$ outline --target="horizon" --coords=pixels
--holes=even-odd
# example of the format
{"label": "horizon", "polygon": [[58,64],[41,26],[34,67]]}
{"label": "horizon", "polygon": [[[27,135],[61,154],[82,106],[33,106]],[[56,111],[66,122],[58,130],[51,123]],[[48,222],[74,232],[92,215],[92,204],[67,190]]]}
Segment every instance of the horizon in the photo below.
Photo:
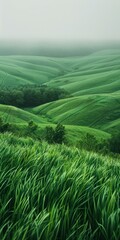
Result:
{"label": "horizon", "polygon": [[59,57],[85,56],[98,51],[105,50],[120,49],[120,42],[107,42],[103,41],[99,42],[94,42],[88,41],[90,42],[85,42],[73,41],[75,42],[67,41],[69,42],[64,41],[60,42],[61,41],[50,41],[52,42],[47,41],[43,41],[35,40],[37,41],[28,40],[30,41],[24,40],[4,40],[6,41],[0,40],[0,56],[19,55],[23,55],[30,56],[28,55],[40,56]]}

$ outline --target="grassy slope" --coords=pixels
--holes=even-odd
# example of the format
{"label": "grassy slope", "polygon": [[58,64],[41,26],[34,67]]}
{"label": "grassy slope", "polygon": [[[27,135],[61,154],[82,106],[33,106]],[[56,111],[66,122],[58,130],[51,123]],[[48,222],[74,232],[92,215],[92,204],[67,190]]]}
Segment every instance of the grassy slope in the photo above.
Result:
{"label": "grassy slope", "polygon": [[66,125],[66,136],[70,144],[75,144],[76,146],[76,142],[77,143],[81,140],[83,141],[86,134],[88,133],[92,135],[96,138],[98,142],[102,142],[102,141],[107,139],[110,138],[110,134],[109,134],[104,131],[103,131],[93,128],[82,126],[76,126],[70,125]]}
{"label": "grassy slope", "polygon": [[47,82],[52,79],[68,71],[67,62],[66,65],[64,59],[61,61],[60,59],[43,57],[32,56],[27,57],[23,56],[10,56],[8,57],[0,57],[0,84],[3,86],[12,86],[24,84],[32,84],[30,83],[37,84],[41,84]]}
{"label": "grassy slope", "polygon": [[80,151],[75,148],[69,148],[65,146],[42,144],[31,139],[18,138],[10,134],[0,135],[0,152],[1,176],[0,180],[1,190],[0,194],[1,198],[0,208],[1,210],[1,217],[0,226],[1,240],[7,240],[11,239],[18,240],[25,239],[38,240],[46,239],[53,240],[91,240],[95,239],[100,240],[116,240],[120,238],[119,213],[119,197],[118,193],[119,185],[118,178],[120,169],[120,165],[118,159],[113,159],[107,156],[103,156],[93,153],[89,153],[85,151]]}
{"label": "grassy slope", "polygon": [[[18,56],[0,57],[0,78],[1,86],[4,85],[8,86],[32,83],[46,83],[51,86],[58,87],[62,87],[71,92],[74,97],[70,99],[62,100],[55,103],[51,103],[47,105],[44,105],[33,110],[33,114],[41,114],[47,116],[48,119],[54,122],[58,122],[59,121],[65,124],[88,126],[108,131],[112,129],[120,129],[120,97],[119,99],[120,91],[120,50],[108,50],[106,51],[102,51],[83,57],[59,58],[28,56]],[[33,115],[33,120],[37,121],[38,117]]]}
{"label": "grassy slope", "polygon": [[77,57],[78,58],[71,58],[71,72],[55,79],[54,80],[49,82],[50,85],[62,87],[69,91],[74,95],[80,95],[95,94],[110,93],[117,92],[120,88],[120,52],[118,49],[118,52],[106,51],[95,53],[85,57],[81,58]]}
{"label": "grassy slope", "polygon": [[[38,127],[37,132],[41,137],[46,126],[53,125],[51,126],[55,127],[55,125],[48,121],[50,120],[46,118],[39,115],[36,115],[27,111],[23,110],[20,109],[15,107],[3,105],[0,105],[0,114],[3,118],[5,122],[13,123],[18,125],[17,129],[20,130],[20,135],[24,135],[25,129],[26,131],[26,125],[27,127],[29,121],[32,120],[36,123],[37,123]],[[66,125],[66,135],[69,142],[73,144],[78,142],[79,140],[84,138],[84,135],[86,135],[86,133],[89,133],[96,137],[98,141],[99,140],[106,139],[110,137],[110,135],[109,134],[99,130],[93,128],[78,126]],[[19,135],[19,131],[18,132]]]}
{"label": "grassy slope", "polygon": [[4,105],[0,105],[0,114],[3,118],[5,122],[15,123],[19,123],[23,124],[27,123],[31,120],[32,120],[37,123],[45,123],[46,121],[46,120],[39,116],[37,116],[33,114],[18,108],[11,106]]}
{"label": "grassy slope", "polygon": [[63,124],[79,125],[92,127],[101,129],[105,130],[116,126],[120,125],[120,95],[118,94],[104,94],[100,95],[93,95],[70,98],[71,99],[65,99],[54,102],[38,107],[34,108],[33,112],[36,114],[40,115],[44,115],[51,119],[55,122],[60,122]]}
{"label": "grassy slope", "polygon": [[[0,134],[0,152],[1,176],[0,180],[1,190],[1,201],[0,205],[1,213],[1,222],[0,227],[1,239],[12,239],[16,240],[21,239],[41,239],[58,240],[59,238],[63,240],[91,240],[95,239],[110,240],[120,239],[119,216],[119,205],[118,192],[119,186],[118,177],[120,172],[118,159],[113,159],[107,156],[105,157],[94,153],[90,153],[66,146],[49,145],[45,143],[35,142],[31,139],[18,138],[10,134]],[[13,107],[0,105],[0,113],[6,121],[20,123],[24,127],[29,120],[33,120],[43,128],[48,124],[48,120],[55,122],[60,121],[67,124],[81,124],[86,126],[66,126],[68,138],[72,141],[78,141],[81,136],[88,132],[99,138],[108,138],[110,134],[94,129],[93,127],[100,128],[108,131],[112,128],[120,127],[119,69],[115,69],[119,63],[116,52],[111,53],[109,57],[104,53],[99,53],[99,67],[97,65],[98,54],[90,57],[93,59],[88,59],[88,65],[85,64],[87,60],[78,58],[74,59],[60,60],[59,64],[54,63],[50,60],[48,64],[41,58],[11,57],[7,58],[0,57],[1,80],[1,84],[8,86],[16,84],[35,82],[43,82],[50,81],[51,85],[57,86],[55,78],[59,78],[59,84],[72,92],[76,97],[69,99],[59,101],[41,106],[34,109],[30,112]],[[82,83],[83,76],[88,72],[87,79]],[[64,83],[64,76],[68,73],[66,85]],[[82,74],[82,78],[73,76],[75,74],[79,75]],[[113,58],[116,62],[114,66]],[[106,71],[111,71],[109,75]],[[118,76],[114,79],[118,71]],[[71,86],[70,81],[74,82]],[[100,67],[100,61],[103,63]],[[112,76],[110,82],[109,81],[110,76]],[[42,63],[44,66],[41,70]],[[82,65],[84,70],[81,71]],[[72,75],[70,80],[69,74]],[[95,85],[98,75],[97,84]],[[90,75],[92,80],[89,81]],[[100,94],[90,95],[94,93]],[[105,74],[103,70],[104,66]],[[92,128],[86,127],[91,126]]]}
{"label": "grassy slope", "polygon": [[120,89],[120,68],[119,70],[120,62],[120,50],[117,51],[103,51],[96,53],[83,57],[59,58],[42,57],[34,56],[18,56],[0,57],[0,83],[7,86],[32,83],[43,83],[47,82],[49,85],[63,87],[74,95],[97,94],[116,92]]}

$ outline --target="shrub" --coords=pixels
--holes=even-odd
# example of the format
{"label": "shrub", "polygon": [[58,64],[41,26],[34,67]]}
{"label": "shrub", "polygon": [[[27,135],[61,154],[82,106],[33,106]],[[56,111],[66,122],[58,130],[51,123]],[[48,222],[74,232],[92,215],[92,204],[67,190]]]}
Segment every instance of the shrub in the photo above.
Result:
{"label": "shrub", "polygon": [[85,149],[89,151],[94,150],[96,147],[96,138],[92,135],[88,133],[83,137],[85,138],[79,141],[79,145],[80,147]]}
{"label": "shrub", "polygon": [[51,126],[47,126],[45,130],[45,138],[47,142],[51,144],[54,143],[54,136],[55,132],[53,128]]}
{"label": "shrub", "polygon": [[65,138],[65,128],[62,124],[58,123],[55,129],[54,138],[54,142],[60,144],[62,144],[64,142]]}
{"label": "shrub", "polygon": [[11,125],[8,123],[4,123],[3,119],[1,117],[0,120],[0,132],[5,132],[10,130]]}
{"label": "shrub", "polygon": [[120,133],[114,133],[111,137],[109,141],[109,147],[111,152],[116,153],[120,153]]}
{"label": "shrub", "polygon": [[28,127],[30,131],[35,131],[37,128],[37,124],[35,123],[31,120],[30,122],[29,120]]}
{"label": "shrub", "polygon": [[64,142],[65,138],[65,127],[61,124],[57,124],[56,129],[55,127],[55,131],[51,126],[46,127],[45,138],[46,139],[48,143],[55,143],[62,144]]}
{"label": "shrub", "polygon": [[108,140],[103,140],[105,139],[98,140],[94,135],[87,133],[84,137],[84,138],[80,140],[77,144],[77,148],[78,147],[88,150],[86,151],[92,151],[104,153],[108,153],[109,149],[109,145]]}

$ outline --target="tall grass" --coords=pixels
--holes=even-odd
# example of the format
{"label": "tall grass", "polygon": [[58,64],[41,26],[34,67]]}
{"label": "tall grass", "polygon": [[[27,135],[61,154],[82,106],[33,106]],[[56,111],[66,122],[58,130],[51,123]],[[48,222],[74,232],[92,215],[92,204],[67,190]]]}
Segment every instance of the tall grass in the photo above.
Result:
{"label": "tall grass", "polygon": [[49,145],[46,143],[35,142],[31,139],[18,138],[10,134],[0,135],[0,150],[1,170],[0,181],[1,191],[0,212],[1,216],[0,237],[1,240],[105,240],[118,240],[120,236],[119,213],[120,215],[119,202],[119,180],[120,168],[119,159],[112,159],[108,157],[103,157],[94,153],[89,153],[85,151],[80,151],[76,148],[69,148],[63,145]]}

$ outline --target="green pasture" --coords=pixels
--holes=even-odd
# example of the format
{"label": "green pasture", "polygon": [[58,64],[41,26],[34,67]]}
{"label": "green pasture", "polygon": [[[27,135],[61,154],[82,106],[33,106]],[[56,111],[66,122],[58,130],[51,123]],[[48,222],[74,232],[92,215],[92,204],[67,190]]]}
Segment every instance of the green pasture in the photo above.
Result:
{"label": "green pasture", "polygon": [[119,159],[115,159],[108,156],[104,156],[84,151],[80,151],[74,147],[69,148],[63,145],[49,145],[45,143],[36,142],[30,138],[18,138],[10,134],[2,134],[0,137],[0,146],[1,172],[0,183],[1,187],[0,218],[0,235],[2,240],[25,240],[29,239],[34,240],[40,240],[44,239],[55,240],[91,240],[95,239],[110,240],[116,240],[120,238],[119,213],[120,213],[119,204],[119,183],[118,178],[120,174],[120,168]]}

